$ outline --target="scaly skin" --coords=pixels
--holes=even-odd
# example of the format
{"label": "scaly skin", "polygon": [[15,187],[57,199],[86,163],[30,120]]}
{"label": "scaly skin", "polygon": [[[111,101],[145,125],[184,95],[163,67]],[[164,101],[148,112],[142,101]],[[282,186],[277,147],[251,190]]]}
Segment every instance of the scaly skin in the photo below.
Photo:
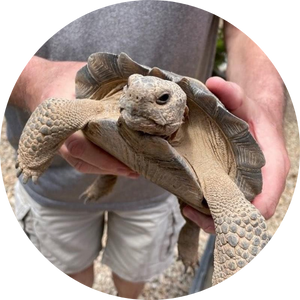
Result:
{"label": "scaly skin", "polygon": [[[81,129],[93,118],[101,119],[109,116],[116,111],[110,112],[109,105],[114,103],[116,93],[99,101],[85,99],[75,100],[57,99],[51,98],[41,103],[33,113],[27,123],[20,138],[16,167],[18,168],[17,175],[23,174],[23,182],[26,183],[30,177],[35,183],[38,178],[50,165],[54,155],[66,139],[73,133]],[[153,134],[168,136],[177,130],[183,121],[186,108],[186,95],[177,84],[154,77],[150,76],[144,76],[133,74],[128,78],[128,87],[125,87],[123,95],[120,99],[120,106],[122,115],[125,115],[125,121],[132,130],[137,130]],[[167,100],[160,100],[162,95],[167,95]]]}
{"label": "scaly skin", "polygon": [[217,284],[230,277],[247,264],[262,250],[269,240],[267,230],[267,226],[265,220],[258,210],[247,200],[235,184],[223,170],[212,169],[205,174],[201,180],[205,197],[208,203],[215,224],[216,234],[216,239],[214,255],[214,263],[213,284]]}
{"label": "scaly skin", "polygon": [[16,166],[18,168],[17,175],[23,174],[23,182],[26,183],[30,177],[35,183],[39,176],[49,167],[55,154],[65,140],[74,132],[83,128],[92,116],[99,114],[103,111],[103,106],[100,101],[86,100],[76,100],[56,99],[50,98],[40,104],[30,117],[24,129],[19,142],[18,155]]}
{"label": "scaly skin", "polygon": [[[189,123],[189,128],[200,128],[200,130],[192,130],[176,149],[181,155],[189,161],[198,178],[216,226],[215,265],[213,279],[214,284],[219,283],[238,271],[255,257],[268,241],[266,226],[264,219],[255,207],[247,200],[228,174],[235,163],[226,141],[219,129],[196,105],[190,103],[191,112],[194,116]],[[62,144],[72,133],[83,128],[92,120],[98,120],[111,117],[111,113],[116,113],[115,105],[109,110],[112,103],[108,97],[99,101],[85,99],[81,100],[49,99],[44,102],[35,110],[24,129],[19,143],[17,167],[19,176],[23,172],[23,183],[31,177],[35,183],[38,178],[50,165],[53,157]],[[175,133],[181,125],[187,112],[185,95],[178,85],[169,81],[164,88],[164,81],[158,78],[152,77],[145,78],[139,75],[133,75],[129,80],[130,85],[124,89],[124,94],[120,100],[121,113],[126,124],[130,129],[161,136],[167,139]],[[179,254],[186,266],[194,266],[197,261],[197,250],[199,231],[188,221],[179,238]],[[93,186],[88,189],[85,195],[88,201],[97,199],[110,191],[115,181],[115,177],[105,177],[108,186],[102,185],[98,189]]]}

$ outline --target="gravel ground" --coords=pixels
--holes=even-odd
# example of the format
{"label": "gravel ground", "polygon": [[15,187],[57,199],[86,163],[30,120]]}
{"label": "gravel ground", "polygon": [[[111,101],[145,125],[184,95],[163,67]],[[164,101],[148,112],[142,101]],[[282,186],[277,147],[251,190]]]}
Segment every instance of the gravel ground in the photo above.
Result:
{"label": "gravel ground", "polygon": [[[287,145],[291,163],[291,169],[288,176],[285,190],[281,198],[275,214],[268,222],[269,230],[273,236],[284,217],[289,206],[294,190],[298,173],[299,153],[299,147],[298,128],[295,114],[292,103],[289,99],[287,105],[285,123],[285,130]],[[157,299],[175,298],[180,296],[187,295],[193,279],[193,272],[190,270],[184,275],[182,263],[175,261],[164,273],[147,284],[143,293],[140,298],[152,300]],[[14,198],[13,187],[16,180],[14,166],[14,152],[7,141],[5,133],[5,121],[2,127],[0,150],[1,162],[4,183],[8,198],[13,209],[14,206]],[[109,269],[105,266],[101,264],[101,253],[95,265],[96,281],[95,279],[94,289],[110,294],[116,294],[110,275]],[[199,256],[202,255],[208,235],[201,232],[199,247]]]}

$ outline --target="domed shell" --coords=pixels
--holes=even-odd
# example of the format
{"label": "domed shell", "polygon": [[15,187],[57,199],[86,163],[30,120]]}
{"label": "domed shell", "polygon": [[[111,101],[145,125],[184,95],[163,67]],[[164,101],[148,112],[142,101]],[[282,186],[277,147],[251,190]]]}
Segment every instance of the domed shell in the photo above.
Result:
{"label": "domed shell", "polygon": [[[87,98],[100,100],[122,89],[127,83],[128,77],[133,74],[140,74],[146,76],[154,76],[177,83],[187,95],[187,106],[192,107],[196,106],[212,120],[222,132],[234,156],[234,170],[231,170],[229,175],[235,182],[250,202],[262,190],[262,180],[261,169],[265,163],[264,157],[258,145],[251,134],[247,123],[230,113],[219,100],[208,90],[204,84],[195,79],[178,75],[174,73],[156,68],[150,68],[137,63],[124,53],[117,55],[109,53],[95,53],[89,57],[87,65],[78,72],[76,78],[76,97],[80,99]],[[126,131],[120,122],[114,125],[104,123],[112,129],[111,134],[120,134],[130,139],[130,143],[136,144],[145,142],[152,143],[152,147],[140,147],[142,157],[148,157],[147,168],[142,165],[138,166],[135,162],[129,161],[123,157],[121,151],[113,150],[111,145],[99,145],[153,182],[158,184],[173,193],[186,202],[204,212],[209,213],[205,205],[200,185],[192,166],[176,151],[176,147],[171,147],[163,138],[144,136],[137,132],[130,136],[126,135]],[[156,176],[171,164],[175,165],[162,177]],[[93,126],[91,125],[88,131],[92,136]],[[154,163],[158,158],[160,165]],[[198,122],[196,116],[194,121]]]}

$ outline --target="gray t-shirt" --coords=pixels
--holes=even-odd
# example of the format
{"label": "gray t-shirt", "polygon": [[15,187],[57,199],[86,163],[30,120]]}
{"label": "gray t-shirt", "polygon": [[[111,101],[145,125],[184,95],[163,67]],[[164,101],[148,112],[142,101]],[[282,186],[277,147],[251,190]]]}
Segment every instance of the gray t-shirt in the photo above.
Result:
{"label": "gray t-shirt", "polygon": [[[61,30],[50,39],[37,51],[36,55],[52,60],[86,61],[89,55],[95,52],[109,52],[117,54],[124,52],[137,62],[152,67],[156,66],[179,74],[197,78],[204,82],[211,74],[214,57],[218,23],[218,18],[209,13],[193,7],[172,2],[161,1],[135,1],[110,6],[90,13],[74,21]],[[25,189],[33,199],[42,205],[69,209],[100,210],[129,210],[145,208],[165,199],[169,195],[166,191],[143,178],[136,179],[136,180],[119,177],[112,193],[102,198],[100,202],[85,204],[78,198],[95,179],[95,175],[87,175],[79,173],[65,162],[61,157],[57,156],[51,166],[40,178],[38,184],[34,185],[31,181],[25,185]],[[14,148],[17,148],[19,138],[29,114],[9,105],[6,110],[7,130],[8,138]]]}

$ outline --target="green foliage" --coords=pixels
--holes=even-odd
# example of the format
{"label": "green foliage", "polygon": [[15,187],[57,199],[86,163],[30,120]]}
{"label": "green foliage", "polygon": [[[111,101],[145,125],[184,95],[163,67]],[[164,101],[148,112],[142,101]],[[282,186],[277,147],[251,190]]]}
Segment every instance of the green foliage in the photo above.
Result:
{"label": "green foliage", "polygon": [[227,61],[227,56],[225,43],[224,38],[223,28],[220,27],[218,31],[218,34],[216,46],[216,50],[214,66],[214,72],[215,74],[223,77],[225,76],[224,71],[224,66],[226,65]]}

